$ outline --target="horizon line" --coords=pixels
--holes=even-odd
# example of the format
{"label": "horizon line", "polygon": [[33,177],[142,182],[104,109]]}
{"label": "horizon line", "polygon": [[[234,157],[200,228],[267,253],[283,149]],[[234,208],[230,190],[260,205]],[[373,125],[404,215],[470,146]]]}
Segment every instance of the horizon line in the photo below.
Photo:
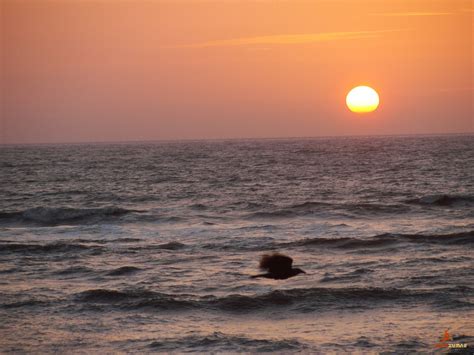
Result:
{"label": "horizon line", "polygon": [[17,143],[0,143],[0,148],[11,146],[26,146],[49,145],[95,145],[118,144],[156,143],[167,143],[190,142],[202,142],[209,141],[213,142],[220,141],[239,141],[262,140],[287,140],[308,139],[343,138],[396,137],[409,137],[422,136],[426,137],[447,136],[467,136],[474,135],[474,130],[470,132],[430,133],[408,133],[386,134],[363,134],[341,135],[302,136],[285,136],[263,137],[234,137],[212,138],[184,138],[162,139],[147,139],[141,140],[137,139],[123,140],[97,141],[84,141],[62,142],[39,142]]}

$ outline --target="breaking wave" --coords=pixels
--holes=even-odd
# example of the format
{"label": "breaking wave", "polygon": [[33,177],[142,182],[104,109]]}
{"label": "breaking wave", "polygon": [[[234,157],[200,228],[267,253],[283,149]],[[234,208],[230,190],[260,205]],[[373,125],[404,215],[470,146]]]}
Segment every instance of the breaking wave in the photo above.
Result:
{"label": "breaking wave", "polygon": [[394,306],[392,302],[417,305],[419,301],[445,307],[458,306],[472,306],[471,303],[461,300],[456,300],[456,296],[463,298],[468,294],[472,294],[474,289],[465,286],[439,289],[414,290],[391,288],[379,288],[375,287],[363,288],[352,287],[344,288],[300,288],[284,290],[277,290],[262,294],[252,295],[235,294],[221,297],[211,295],[205,296],[198,296],[185,294],[175,295],[167,294],[145,290],[127,290],[123,291],[104,289],[97,289],[85,291],[75,295],[75,300],[82,304],[109,306],[133,310],[145,308],[166,311],[207,310],[222,311],[233,313],[241,313],[256,312],[270,308],[288,308],[298,312],[305,312],[329,310],[335,308],[371,308],[387,304]]}

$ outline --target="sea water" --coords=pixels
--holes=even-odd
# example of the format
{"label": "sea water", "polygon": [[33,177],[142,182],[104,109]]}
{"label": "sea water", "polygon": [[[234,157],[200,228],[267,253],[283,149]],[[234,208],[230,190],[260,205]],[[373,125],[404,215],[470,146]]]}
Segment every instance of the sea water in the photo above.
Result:
{"label": "sea water", "polygon": [[[8,352],[218,352],[247,352],[266,351],[316,353],[339,352],[432,352],[447,329],[454,343],[474,345],[474,273],[472,248],[474,239],[474,136],[366,137],[263,140],[196,141],[107,144],[0,146],[0,352]],[[308,272],[287,280],[251,279],[250,275],[257,274],[260,255],[279,251],[294,258],[294,265]]]}

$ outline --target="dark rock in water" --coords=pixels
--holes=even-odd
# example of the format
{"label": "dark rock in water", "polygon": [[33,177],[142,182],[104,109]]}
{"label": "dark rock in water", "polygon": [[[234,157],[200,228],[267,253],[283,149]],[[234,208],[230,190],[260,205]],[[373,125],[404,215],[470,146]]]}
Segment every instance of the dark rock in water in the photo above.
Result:
{"label": "dark rock in water", "polygon": [[261,277],[273,279],[286,279],[297,275],[301,273],[307,273],[301,269],[297,268],[292,268],[293,259],[285,255],[277,253],[272,254],[266,254],[261,257],[259,268],[263,270],[267,270],[268,273],[251,276],[255,278]]}

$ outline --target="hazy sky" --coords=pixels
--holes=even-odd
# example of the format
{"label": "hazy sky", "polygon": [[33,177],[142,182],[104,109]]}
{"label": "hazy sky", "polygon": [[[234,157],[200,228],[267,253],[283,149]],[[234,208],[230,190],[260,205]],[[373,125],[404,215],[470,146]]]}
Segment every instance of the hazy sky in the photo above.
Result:
{"label": "hazy sky", "polygon": [[[90,0],[0,0],[0,96],[0,143],[108,141],[164,139],[315,136],[365,134],[400,134],[473,132],[473,0],[354,0],[272,1],[136,0],[132,1]],[[352,114],[345,106],[345,97],[350,88],[362,84],[370,85],[379,92],[381,101],[378,111],[365,115]]]}

